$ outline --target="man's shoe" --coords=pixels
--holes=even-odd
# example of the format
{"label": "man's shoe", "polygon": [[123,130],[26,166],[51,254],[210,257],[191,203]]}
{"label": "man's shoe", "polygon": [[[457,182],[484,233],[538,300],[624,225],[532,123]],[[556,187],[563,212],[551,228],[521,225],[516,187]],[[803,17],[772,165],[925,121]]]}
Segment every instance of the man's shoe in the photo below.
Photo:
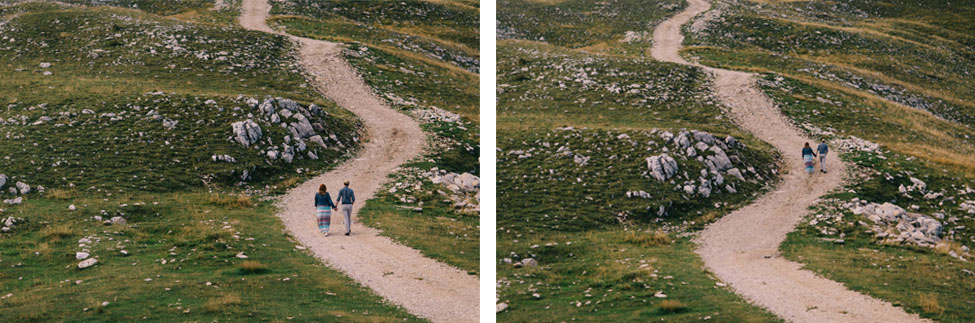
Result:
{"label": "man's shoe", "polygon": [[350,232],[346,232],[345,235],[348,236],[350,235]]}

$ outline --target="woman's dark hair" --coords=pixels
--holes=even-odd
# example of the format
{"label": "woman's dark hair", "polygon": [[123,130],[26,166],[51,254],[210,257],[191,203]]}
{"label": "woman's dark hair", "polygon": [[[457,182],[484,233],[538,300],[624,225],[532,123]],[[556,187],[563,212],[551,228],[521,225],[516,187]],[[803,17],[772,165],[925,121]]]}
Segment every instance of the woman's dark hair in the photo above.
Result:
{"label": "woman's dark hair", "polygon": [[327,191],[327,188],[325,184],[321,184],[319,187],[318,192],[318,194],[323,195],[325,195]]}
{"label": "woman's dark hair", "polygon": [[806,142],[804,147],[807,148],[811,147],[810,146],[808,142]]}

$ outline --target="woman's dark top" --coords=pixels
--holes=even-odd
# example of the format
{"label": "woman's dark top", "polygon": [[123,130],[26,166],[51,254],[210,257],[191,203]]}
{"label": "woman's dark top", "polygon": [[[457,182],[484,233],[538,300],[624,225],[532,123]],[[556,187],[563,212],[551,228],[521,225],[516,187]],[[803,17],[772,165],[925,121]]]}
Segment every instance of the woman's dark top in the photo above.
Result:
{"label": "woman's dark top", "polygon": [[315,199],[315,206],[328,206],[331,208],[335,208],[335,205],[332,200],[329,193],[327,191],[324,196],[317,193],[316,192]]}
{"label": "woman's dark top", "polygon": [[802,150],[802,156],[813,155],[811,156],[816,156],[816,155],[811,148],[807,147],[804,147]]}

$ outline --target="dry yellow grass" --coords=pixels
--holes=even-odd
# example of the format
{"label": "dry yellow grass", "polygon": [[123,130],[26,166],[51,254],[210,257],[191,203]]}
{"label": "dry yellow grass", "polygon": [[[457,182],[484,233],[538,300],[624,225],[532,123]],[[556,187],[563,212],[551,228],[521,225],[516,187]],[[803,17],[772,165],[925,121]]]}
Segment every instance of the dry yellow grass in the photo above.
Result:
{"label": "dry yellow grass", "polygon": [[238,266],[242,272],[251,274],[256,273],[261,273],[267,271],[267,266],[257,261],[248,260],[239,264]]}
{"label": "dry yellow grass", "polygon": [[940,304],[935,294],[923,294],[919,296],[919,303],[924,313],[929,313],[934,314],[941,313],[945,310]]}
{"label": "dry yellow grass", "polygon": [[555,5],[560,4],[566,1],[567,0],[523,0],[530,3],[546,5]]}
{"label": "dry yellow grass", "polygon": [[845,27],[812,22],[787,19],[785,18],[771,17],[772,19],[789,24],[796,24],[809,27],[828,29],[873,36],[881,38],[909,43],[913,45],[939,51],[945,51],[929,44],[922,43],[912,40],[906,39],[902,37],[884,33],[880,31],[861,27]]}
{"label": "dry yellow grass", "polygon": [[237,208],[253,208],[255,204],[250,196],[243,194],[227,195],[219,194],[215,194],[210,197],[209,202],[216,205]]}
{"label": "dry yellow grass", "polygon": [[667,233],[660,231],[653,231],[651,232],[631,232],[625,236],[624,241],[644,247],[650,247],[671,244],[671,238]]}
{"label": "dry yellow grass", "polygon": [[69,237],[75,234],[75,233],[71,226],[64,224],[59,225],[47,226],[41,229],[40,232],[41,236],[47,241],[56,241],[65,238]]}
{"label": "dry yellow grass", "polygon": [[882,73],[872,70],[862,68],[852,65],[867,59],[861,55],[844,55],[818,56],[800,55],[799,58],[815,62],[834,66],[851,71],[855,73],[873,78],[883,83],[899,86],[911,92],[938,98],[957,105],[968,107],[975,107],[975,103],[959,98],[951,92],[942,90],[933,89],[921,86],[890,77]]}
{"label": "dry yellow grass", "polygon": [[219,297],[213,298],[206,301],[203,305],[203,309],[208,312],[217,313],[221,312],[227,307],[241,304],[242,302],[241,298],[236,294],[225,294]]}
{"label": "dry yellow grass", "polygon": [[45,196],[46,197],[59,200],[64,200],[69,199],[74,196],[74,190],[69,190],[58,188],[53,188],[55,189],[50,189],[46,191]]}
{"label": "dry yellow grass", "polygon": [[658,309],[663,312],[668,313],[676,313],[684,311],[688,308],[687,305],[677,300],[668,299],[661,302],[657,304]]}

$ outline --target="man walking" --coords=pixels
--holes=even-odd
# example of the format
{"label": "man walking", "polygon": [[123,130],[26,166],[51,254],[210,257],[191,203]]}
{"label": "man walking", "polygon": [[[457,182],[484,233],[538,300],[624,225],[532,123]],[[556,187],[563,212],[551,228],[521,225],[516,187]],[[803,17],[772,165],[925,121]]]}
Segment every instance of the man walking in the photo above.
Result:
{"label": "man walking", "polygon": [[826,156],[829,150],[828,146],[826,143],[825,139],[820,141],[822,142],[818,145],[817,150],[817,151],[819,155],[821,170],[822,173],[826,173]]}
{"label": "man walking", "polygon": [[339,202],[341,206],[341,210],[344,215],[345,225],[346,231],[345,235],[349,236],[351,232],[351,215],[353,207],[355,200],[354,192],[349,187],[349,181],[344,181],[344,187],[339,191],[337,201],[335,202]]}

